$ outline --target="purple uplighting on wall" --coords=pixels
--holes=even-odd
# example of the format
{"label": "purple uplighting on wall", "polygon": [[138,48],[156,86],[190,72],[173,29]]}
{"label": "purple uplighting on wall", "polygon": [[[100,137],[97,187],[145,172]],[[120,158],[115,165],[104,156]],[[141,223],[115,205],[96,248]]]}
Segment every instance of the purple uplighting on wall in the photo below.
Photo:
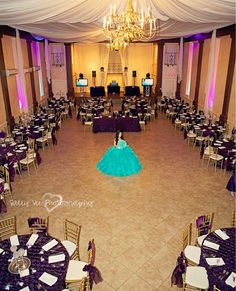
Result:
{"label": "purple uplighting on wall", "polygon": [[19,75],[16,76],[17,87],[18,97],[20,110],[22,110],[27,109],[27,105],[23,89],[22,88]]}

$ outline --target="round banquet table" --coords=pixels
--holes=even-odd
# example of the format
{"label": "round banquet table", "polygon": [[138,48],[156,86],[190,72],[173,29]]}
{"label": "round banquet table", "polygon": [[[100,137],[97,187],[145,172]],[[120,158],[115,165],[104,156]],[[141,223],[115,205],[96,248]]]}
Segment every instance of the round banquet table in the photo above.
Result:
{"label": "round banquet table", "polygon": [[[229,237],[228,239],[224,240],[220,237],[214,232],[212,232],[205,238],[201,247],[201,252],[200,265],[206,268],[208,274],[209,284],[209,290],[213,290],[213,284],[221,290],[228,291],[232,291],[236,289],[226,284],[225,282],[232,272],[235,272],[235,242],[236,236],[235,238],[236,228],[225,228],[220,230],[225,232]],[[221,257],[226,264],[221,266],[208,265],[206,259],[211,257]],[[215,243],[219,245],[219,249],[217,250],[209,248],[203,245],[205,240]]]}
{"label": "round banquet table", "polygon": [[[8,271],[8,266],[13,254],[10,249],[11,244],[9,239],[5,240],[0,243],[0,249],[4,250],[0,255],[0,290],[6,290],[17,291],[27,286],[33,291],[38,290],[52,290],[54,291],[63,289],[64,282],[69,262],[69,256],[66,250],[62,244],[56,238],[55,240],[59,243],[47,251],[43,251],[42,247],[54,238],[47,236],[43,234],[39,234],[39,236],[34,245],[30,247],[26,245],[31,235],[19,235],[18,237],[20,245],[17,249],[22,248],[27,250],[27,256],[31,261],[31,265],[29,268],[29,275],[25,276],[21,278],[19,274],[13,274]],[[45,272],[57,277],[57,280],[51,287],[39,280],[40,276]],[[49,264],[48,257],[52,255],[56,255],[59,254],[65,254],[65,260],[58,262]]]}

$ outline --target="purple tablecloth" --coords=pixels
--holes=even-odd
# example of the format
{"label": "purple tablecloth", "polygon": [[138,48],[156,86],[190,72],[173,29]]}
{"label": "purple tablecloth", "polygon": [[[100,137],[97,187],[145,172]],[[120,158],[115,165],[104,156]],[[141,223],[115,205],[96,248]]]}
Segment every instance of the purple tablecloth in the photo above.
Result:
{"label": "purple tablecloth", "polygon": [[[69,260],[69,256],[66,250],[62,244],[58,240],[58,244],[46,252],[47,251],[42,252],[42,248],[45,244],[53,239],[52,237],[41,234],[33,246],[29,248],[25,245],[30,237],[30,235],[23,235],[19,236],[20,248],[18,245],[18,249],[21,248],[27,250],[27,256],[31,261],[31,265],[29,269],[30,273],[29,275],[21,278],[18,274],[11,274],[8,270],[9,261],[12,257],[12,253],[10,250],[10,240],[5,240],[1,242],[0,247],[5,251],[0,254],[0,279],[0,290],[6,290],[17,291],[27,286],[33,291],[38,290],[50,290],[54,291],[58,290],[62,290],[68,266]],[[39,280],[39,277],[45,272],[46,272],[58,278],[55,284],[51,287],[44,283]],[[59,254],[65,254],[65,259],[64,261],[48,264],[48,257],[51,255],[56,255]],[[10,289],[4,288],[8,285],[10,285]],[[42,286],[40,289],[38,284]]]}
{"label": "purple tablecloth", "polygon": [[94,133],[101,132],[115,132],[118,130],[125,132],[136,132],[141,131],[139,120],[138,118],[134,118],[124,117],[118,118],[110,117],[112,118],[104,117],[102,118],[94,118],[93,125],[93,131]]}
{"label": "purple tablecloth", "polygon": [[[215,285],[221,290],[227,291],[231,291],[236,290],[224,282],[230,276],[231,272],[235,272],[235,234],[236,228],[226,228],[222,230],[231,238],[224,240],[221,238],[214,232],[211,233],[204,239],[213,242],[220,245],[219,249],[218,251],[213,249],[207,248],[202,244],[201,251],[200,265],[206,268],[208,274],[209,284],[210,289],[208,290],[213,290],[213,285]],[[220,266],[209,266],[206,259],[211,257],[222,257],[226,265]]]}

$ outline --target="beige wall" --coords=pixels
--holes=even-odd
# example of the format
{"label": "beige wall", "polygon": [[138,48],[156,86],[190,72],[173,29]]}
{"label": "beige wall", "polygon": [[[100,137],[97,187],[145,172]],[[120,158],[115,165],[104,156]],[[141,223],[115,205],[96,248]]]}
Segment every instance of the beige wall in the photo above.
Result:
{"label": "beige wall", "polygon": [[191,78],[190,93],[189,98],[192,102],[194,100],[195,94],[196,82],[197,72],[198,62],[199,50],[199,46],[198,42],[194,42],[193,52],[192,69]]}
{"label": "beige wall", "polygon": [[[132,71],[136,71],[137,74],[136,83],[137,86],[141,86],[141,79],[145,77],[147,73],[150,73],[152,78],[153,69],[152,71],[153,61],[153,44],[149,43],[150,44],[142,43],[132,43],[128,48],[128,84],[131,85],[133,84]],[[155,88],[155,83],[154,86]]]}
{"label": "beige wall", "polygon": [[5,127],[6,123],[6,116],[4,102],[3,98],[2,85],[0,80],[0,130],[1,130]]}
{"label": "beige wall", "polygon": [[[16,75],[12,75],[7,77],[8,88],[10,101],[11,109],[13,117],[18,117],[20,113],[19,103],[18,99],[18,95],[16,79]],[[13,48],[14,42],[12,42],[12,37],[4,35],[2,39],[3,52],[5,64],[6,69],[16,69],[14,63]]]}
{"label": "beige wall", "polygon": [[231,44],[231,40],[230,36],[225,36],[220,38],[220,43],[219,54],[217,70],[215,88],[215,95],[213,107],[213,113],[217,115],[219,117],[222,111],[222,110],[224,95],[226,82],[227,74],[229,59],[230,50]]}
{"label": "beige wall", "polygon": [[236,95],[235,89],[236,75],[236,66],[235,64],[234,70],[233,83],[231,92],[229,108],[228,115],[228,122],[230,126],[230,128],[236,127]]}
{"label": "beige wall", "polygon": [[204,108],[206,92],[205,94],[205,85],[207,77],[208,61],[209,61],[210,45],[211,39],[207,39],[204,41],[203,50],[202,63],[200,80],[199,91],[199,101],[198,103],[200,108],[202,109]]}
{"label": "beige wall", "polygon": [[181,98],[186,99],[188,99],[188,95],[187,97],[185,93],[186,91],[186,83],[187,77],[188,63],[189,47],[189,43],[184,43],[183,61],[182,78],[180,93]]}

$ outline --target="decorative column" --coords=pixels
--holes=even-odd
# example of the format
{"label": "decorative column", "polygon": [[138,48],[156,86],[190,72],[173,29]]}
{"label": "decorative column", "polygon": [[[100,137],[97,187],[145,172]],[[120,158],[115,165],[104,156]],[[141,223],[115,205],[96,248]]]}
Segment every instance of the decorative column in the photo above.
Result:
{"label": "decorative column", "polygon": [[177,80],[176,93],[176,97],[177,99],[181,99],[180,94],[182,78],[183,62],[183,50],[184,48],[183,37],[181,37],[180,40],[179,54],[178,61],[178,65]]}
{"label": "decorative column", "polygon": [[73,84],[72,67],[71,49],[71,45],[70,43],[66,43],[65,46],[66,63],[67,71],[66,69],[67,75],[67,96],[70,97],[74,97],[74,88]]}
{"label": "decorative column", "polygon": [[199,48],[198,59],[197,70],[196,79],[195,90],[195,94],[193,102],[194,106],[198,107],[199,91],[200,84],[201,70],[202,64],[203,48],[204,40],[199,40]]}
{"label": "decorative column", "polygon": [[4,103],[6,115],[6,119],[8,127],[9,127],[10,131],[12,131],[14,127],[14,118],[12,115],[10,101],[8,86],[7,79],[5,63],[4,58],[2,43],[2,35],[0,35],[0,68],[1,80],[3,96]]}
{"label": "decorative column", "polygon": [[161,87],[162,89],[162,79],[163,63],[163,56],[164,46],[164,42],[158,42],[158,58],[157,63],[158,61],[157,80],[157,84],[155,92],[157,96],[161,96],[162,94]]}
{"label": "decorative column", "polygon": [[34,72],[33,67],[34,67],[33,63],[31,47],[31,41],[27,41],[27,48],[28,56],[29,66],[31,70],[30,73],[31,86],[33,102],[33,107],[34,113],[37,107],[36,93],[35,84]]}
{"label": "decorative column", "polygon": [[222,113],[220,117],[220,121],[224,124],[227,122],[230,99],[231,91],[233,83],[233,79],[235,63],[235,37],[234,33],[231,33],[231,44],[229,60],[227,74],[226,84],[225,86],[224,99],[222,111]]}

